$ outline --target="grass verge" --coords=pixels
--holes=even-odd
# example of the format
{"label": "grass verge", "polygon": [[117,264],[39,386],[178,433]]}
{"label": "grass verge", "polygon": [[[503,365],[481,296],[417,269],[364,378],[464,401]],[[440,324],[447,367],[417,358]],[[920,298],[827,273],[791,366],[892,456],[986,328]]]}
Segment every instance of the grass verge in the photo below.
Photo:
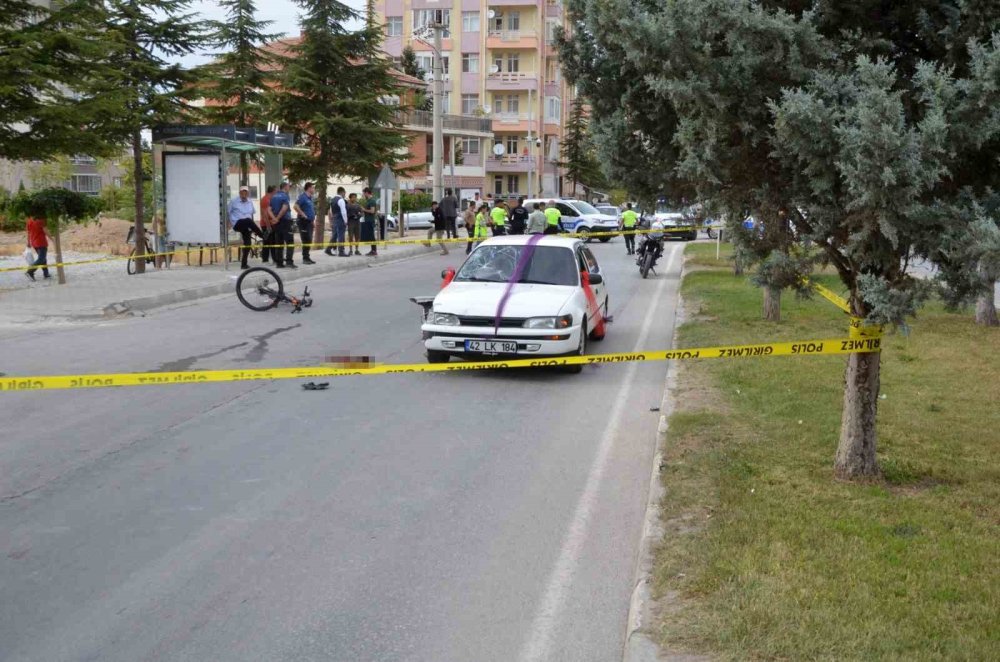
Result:
{"label": "grass verge", "polygon": [[[931,304],[913,324],[908,336],[895,334],[885,337],[878,430],[882,482],[852,485],[832,478],[832,461],[838,438],[845,359],[841,357],[798,357],[685,363],[677,392],[679,407],[671,417],[662,474],[666,492],[662,507],[667,532],[657,554],[654,581],[664,609],[658,631],[665,650],[708,653],[720,659],[971,660],[997,659],[1000,648],[1000,378],[1000,330],[974,326],[971,314],[955,315]],[[846,317],[823,300],[801,301],[785,295],[780,325],[760,321],[761,295],[744,277],[734,277],[726,259],[715,261],[715,245],[690,245],[687,257],[697,267],[684,278],[683,291],[691,319],[679,329],[679,347],[846,336]],[[820,279],[839,292],[836,278]]]}

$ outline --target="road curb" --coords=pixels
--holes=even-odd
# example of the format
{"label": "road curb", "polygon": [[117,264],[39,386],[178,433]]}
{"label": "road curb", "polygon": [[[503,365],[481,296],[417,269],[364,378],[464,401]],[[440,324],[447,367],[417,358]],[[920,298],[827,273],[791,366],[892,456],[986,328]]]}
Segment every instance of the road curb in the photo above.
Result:
{"label": "road curb", "polygon": [[[678,662],[700,659],[696,657],[671,655],[661,652],[649,626],[653,625],[655,602],[652,597],[652,575],[655,547],[663,537],[663,528],[661,523],[660,506],[665,490],[660,480],[661,466],[663,459],[662,450],[666,443],[669,418],[675,406],[675,393],[677,385],[677,372],[669,362],[668,371],[660,407],[660,418],[657,431],[657,440],[649,486],[647,503],[643,521],[643,532],[638,551],[634,583],[629,605],[626,635],[622,658],[623,662]],[[671,349],[676,347],[678,327],[683,323],[683,298],[678,291],[677,312],[671,340]],[[679,281],[683,281],[686,266],[682,263]]]}
{"label": "road curb", "polygon": [[[211,285],[167,292],[115,302],[105,306],[100,310],[104,318],[115,318],[148,312],[162,307],[195,301],[201,299],[234,292],[234,285],[232,280]],[[378,267],[413,258],[434,253],[437,249],[419,245],[403,247],[399,253],[379,256],[378,260],[347,261],[324,263],[315,266],[301,267],[292,275],[287,271],[282,271],[282,279],[287,284],[332,274]],[[238,269],[232,272],[233,278],[240,273]],[[96,315],[85,315],[86,319],[93,319]]]}

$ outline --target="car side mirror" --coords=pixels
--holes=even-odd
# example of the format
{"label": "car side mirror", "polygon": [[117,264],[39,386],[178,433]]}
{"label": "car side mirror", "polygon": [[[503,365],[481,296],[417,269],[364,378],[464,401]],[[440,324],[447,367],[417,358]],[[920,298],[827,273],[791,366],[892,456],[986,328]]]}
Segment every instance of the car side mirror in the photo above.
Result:
{"label": "car side mirror", "polygon": [[600,284],[603,282],[603,276],[600,274],[595,274],[591,273],[588,277],[589,277],[589,283],[593,285]]}

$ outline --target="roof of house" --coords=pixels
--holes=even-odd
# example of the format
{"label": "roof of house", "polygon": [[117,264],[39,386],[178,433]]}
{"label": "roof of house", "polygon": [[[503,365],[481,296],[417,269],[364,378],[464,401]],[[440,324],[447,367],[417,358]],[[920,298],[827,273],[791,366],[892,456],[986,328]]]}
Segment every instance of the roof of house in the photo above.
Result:
{"label": "roof of house", "polygon": [[[262,49],[280,56],[287,56],[291,54],[292,48],[302,42],[302,36],[283,38],[263,45]],[[428,86],[425,81],[413,76],[411,76],[395,68],[390,67],[390,73],[396,79],[397,83],[403,86],[418,89],[424,89]],[[360,64],[362,60],[354,58],[351,63]]]}

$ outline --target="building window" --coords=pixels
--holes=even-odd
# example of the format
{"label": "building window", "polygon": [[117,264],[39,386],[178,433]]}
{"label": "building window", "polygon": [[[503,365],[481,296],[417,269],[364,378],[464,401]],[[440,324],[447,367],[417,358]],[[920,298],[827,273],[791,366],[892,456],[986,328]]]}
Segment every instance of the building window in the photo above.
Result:
{"label": "building window", "polygon": [[553,43],[555,40],[556,31],[559,26],[559,22],[550,20],[546,22],[546,43],[549,44]]}
{"label": "building window", "polygon": [[520,30],[520,11],[512,11],[507,14],[507,30],[512,32],[516,32]]}
{"label": "building window", "polygon": [[468,11],[462,13],[463,25],[463,32],[480,32],[480,13],[477,11]]}
{"label": "building window", "polygon": [[561,99],[558,97],[546,97],[545,104],[545,118],[547,122],[553,122],[558,123],[561,119]]}
{"label": "building window", "polygon": [[69,158],[70,163],[74,165],[88,165],[92,166],[97,165],[97,160],[95,157],[87,156],[76,155]]}
{"label": "building window", "polygon": [[512,194],[514,193],[518,193],[519,183],[519,175],[508,175],[507,180],[507,192]]}
{"label": "building window", "polygon": [[461,143],[463,154],[480,154],[480,139],[476,138],[464,138]]}
{"label": "building window", "polygon": [[102,185],[102,179],[100,175],[81,174],[73,174],[71,181],[71,189],[76,192],[81,193],[95,195],[100,193]]}
{"label": "building window", "polygon": [[513,94],[508,96],[507,109],[509,114],[514,114],[519,113],[519,95]]}
{"label": "building window", "polygon": [[519,54],[515,53],[509,53],[507,56],[507,72],[514,73],[519,71],[519,64],[520,58]]}
{"label": "building window", "polygon": [[479,53],[464,53],[462,56],[462,73],[479,73]]}
{"label": "building window", "polygon": [[[417,64],[420,69],[426,73],[433,73],[434,58],[433,54],[423,53],[417,53],[416,58]],[[442,61],[442,75],[447,76],[450,71],[450,59],[448,55],[442,54],[441,63]]]}
{"label": "building window", "polygon": [[493,112],[498,115],[503,113],[504,109],[504,97],[500,94],[496,94],[493,98]]}
{"label": "building window", "polygon": [[506,136],[506,153],[515,157],[518,153],[518,137],[513,135]]}
{"label": "building window", "polygon": [[504,181],[502,175],[497,175],[494,179],[494,196],[503,196],[503,187]]}
{"label": "building window", "polygon": [[402,16],[391,16],[386,18],[386,33],[387,37],[398,37],[402,36],[403,27]]}
{"label": "building window", "polygon": [[[418,30],[434,23],[436,19],[435,14],[441,11],[440,18],[441,22],[446,26],[450,26],[450,10],[420,9],[422,10],[414,10],[413,32]],[[447,28],[442,31],[442,37],[446,38],[450,37],[450,32]]]}
{"label": "building window", "polygon": [[400,106],[400,97],[397,95],[385,95],[380,98],[380,102],[385,105],[396,106]]}
{"label": "building window", "polygon": [[474,115],[479,106],[479,94],[462,94],[462,115]]}
{"label": "building window", "polygon": [[442,107],[444,113],[450,113],[450,91],[442,91],[441,95],[441,99]]}

